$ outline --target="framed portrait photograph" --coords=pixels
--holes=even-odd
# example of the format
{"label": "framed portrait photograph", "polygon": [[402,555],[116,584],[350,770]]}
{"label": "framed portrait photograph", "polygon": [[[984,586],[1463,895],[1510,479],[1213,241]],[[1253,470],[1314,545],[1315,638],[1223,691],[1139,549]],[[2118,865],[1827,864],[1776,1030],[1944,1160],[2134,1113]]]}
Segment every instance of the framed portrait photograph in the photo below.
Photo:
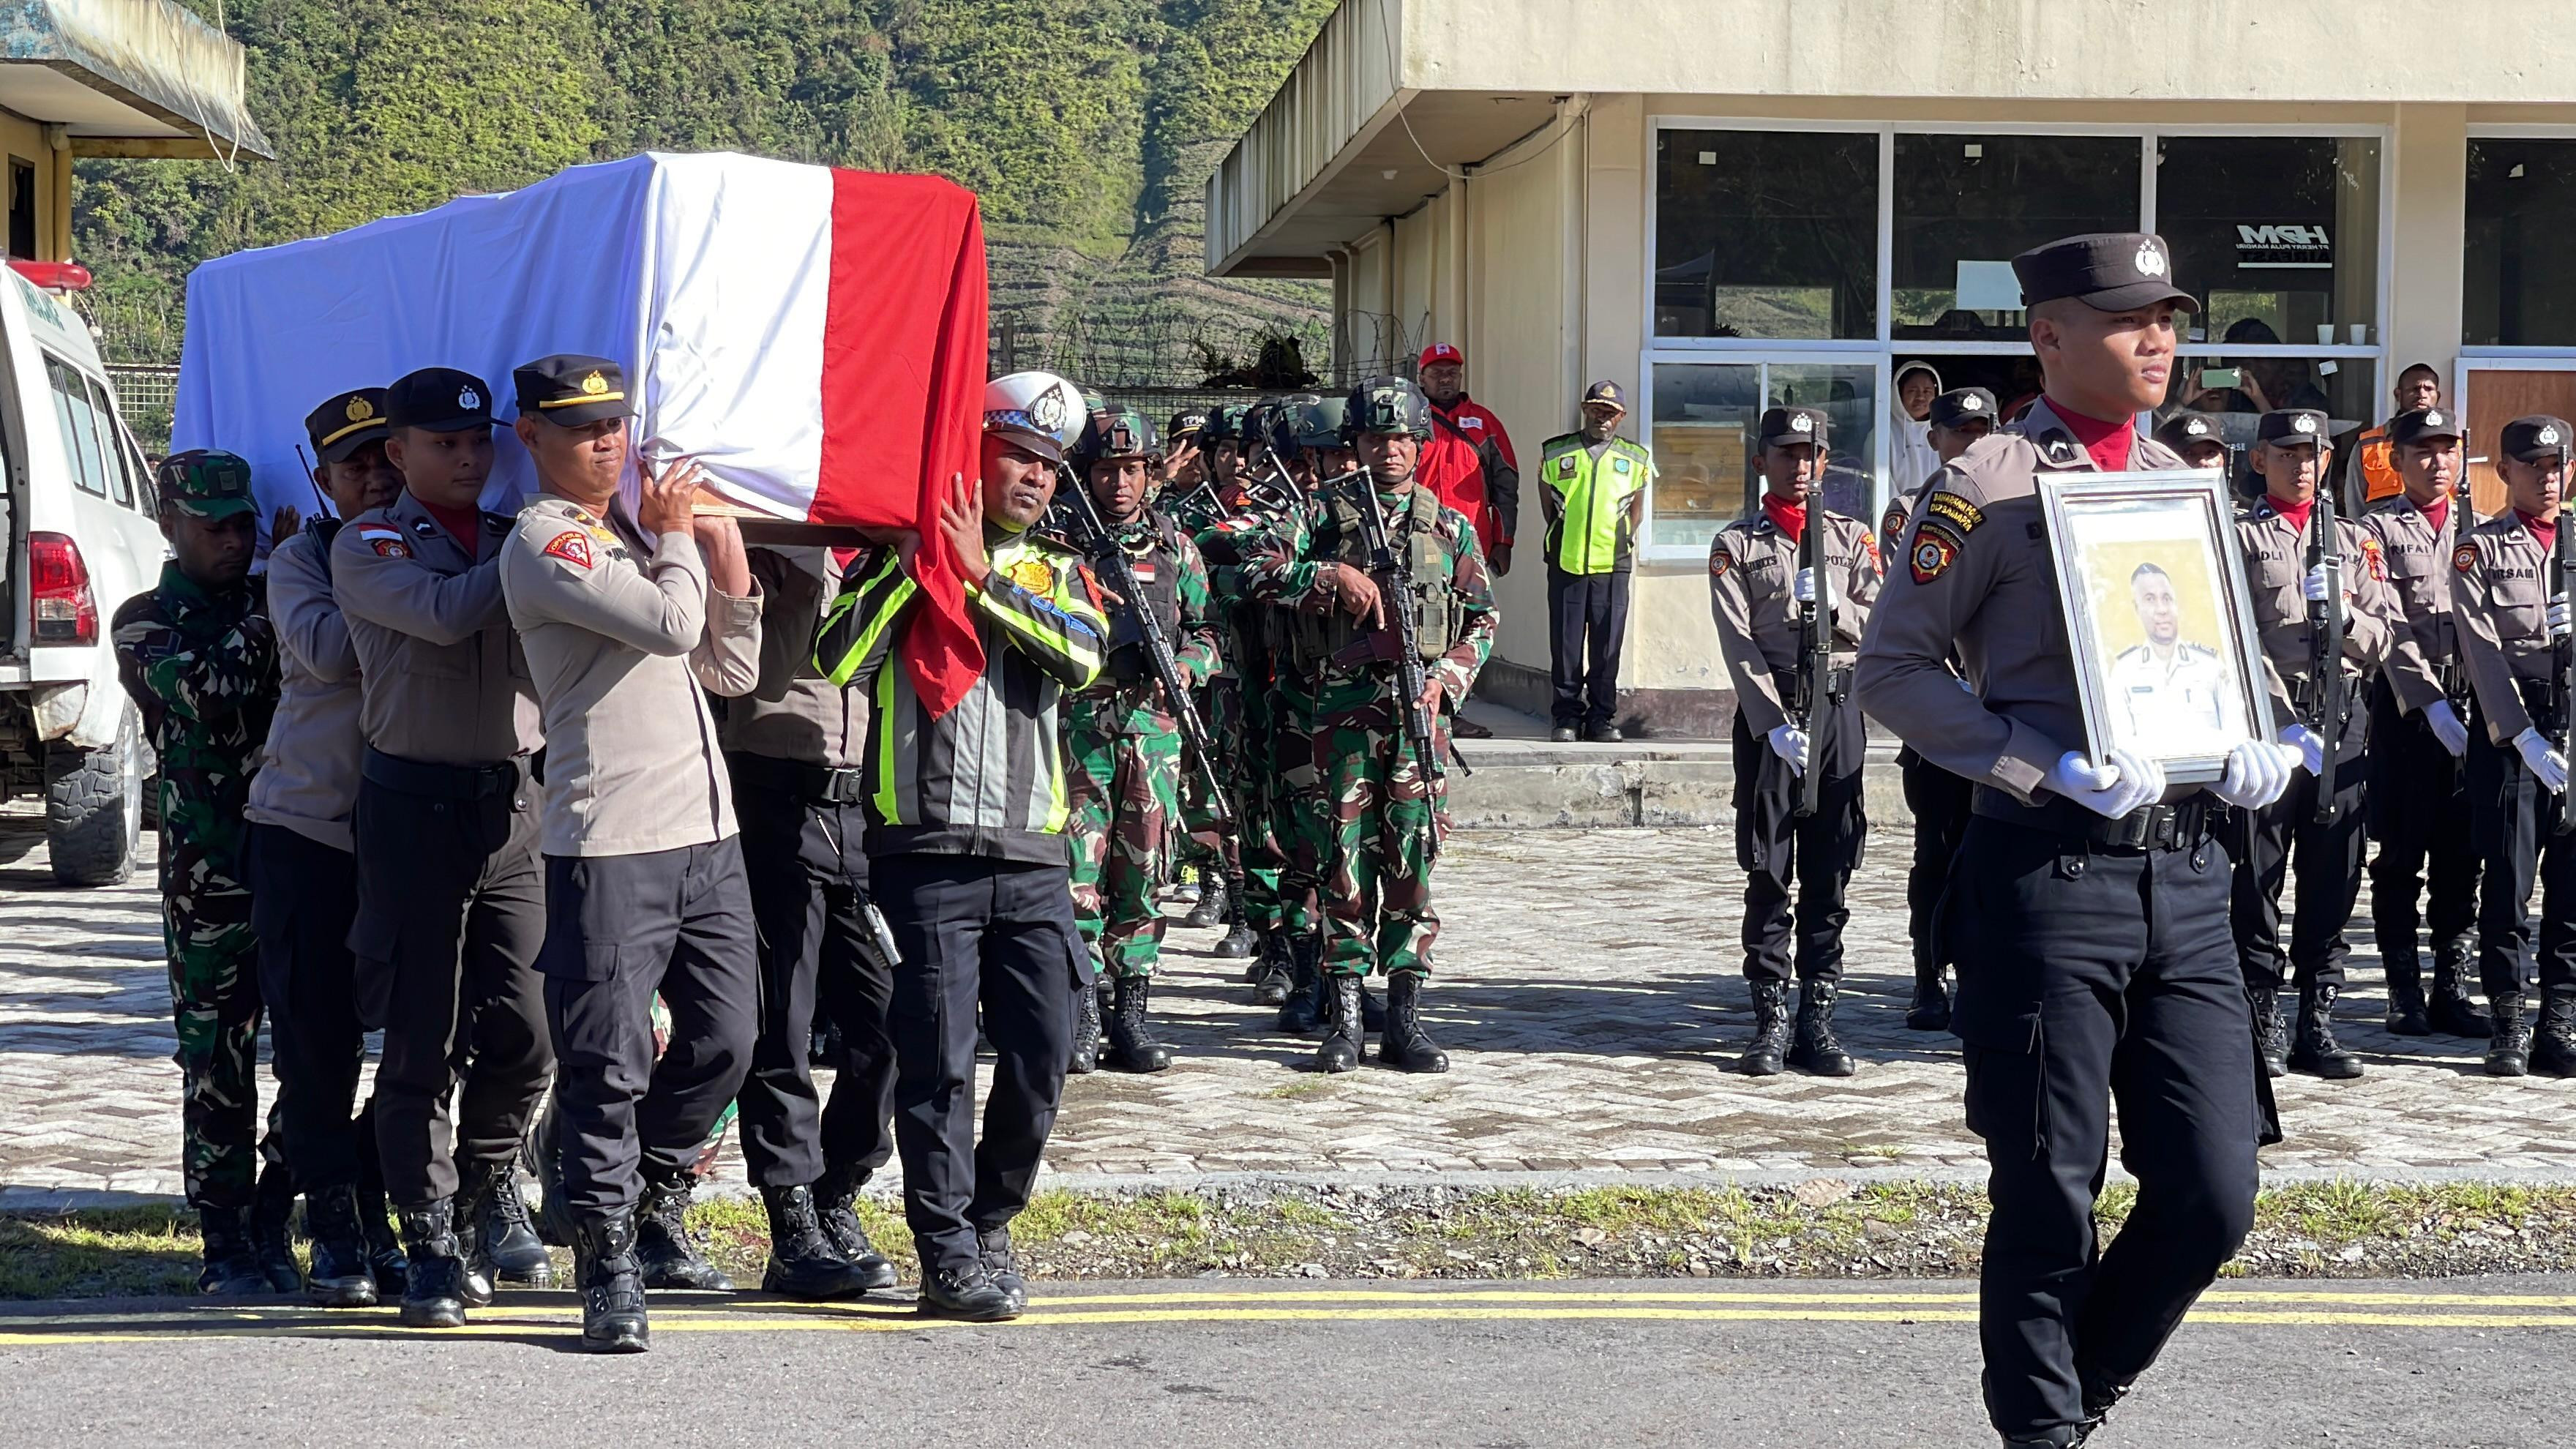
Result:
{"label": "framed portrait photograph", "polygon": [[2217,472],[2158,471],[2133,473],[2041,475],[2038,484],[2092,758],[2118,747],[2161,762],[2171,782],[2194,783],[2220,779],[2228,753],[2241,742],[2275,738],[2269,696],[2229,499]]}

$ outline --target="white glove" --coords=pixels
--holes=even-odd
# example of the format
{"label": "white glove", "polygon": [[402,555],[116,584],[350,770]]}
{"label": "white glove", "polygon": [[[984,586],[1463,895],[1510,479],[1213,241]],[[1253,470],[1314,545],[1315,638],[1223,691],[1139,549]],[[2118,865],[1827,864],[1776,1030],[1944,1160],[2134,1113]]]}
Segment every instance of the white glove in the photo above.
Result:
{"label": "white glove", "polygon": [[2126,750],[2116,748],[2105,752],[2104,762],[2096,766],[2079,751],[2065,753],[2050,772],[2046,783],[2051,790],[2107,818],[2117,819],[2160,799],[2166,786],[2161,767]]}
{"label": "white glove", "polygon": [[2436,700],[2424,709],[2423,714],[2426,723],[2443,747],[2455,758],[2463,757],[2469,733],[2448,700]]}
{"label": "white glove", "polygon": [[1778,756],[1788,763],[1794,776],[1803,776],[1809,762],[1810,744],[1808,734],[1792,725],[1785,724],[1772,730],[1766,736],[1770,746]]}
{"label": "white glove", "polygon": [[2249,740],[2233,748],[2228,755],[2222,780],[2211,787],[2212,793],[2229,805],[2249,809],[2262,809],[2282,796],[2298,763],[2295,752],[2286,746]]}
{"label": "white glove", "polygon": [[[2305,598],[2311,603],[2325,600],[2328,596],[2327,570],[2323,564],[2309,570],[2302,582],[2302,591]],[[2351,595],[2351,591],[2347,588],[2342,590],[2341,608],[2348,615]]]}
{"label": "white glove", "polygon": [[2526,728],[2512,742],[2527,767],[2552,794],[2563,793],[2569,780],[2566,760],[2533,728]]}
{"label": "white glove", "polygon": [[1803,568],[1796,573],[1793,583],[1793,600],[1801,604],[1814,602],[1816,595],[1816,582],[1813,569]]}
{"label": "white glove", "polygon": [[2565,639],[2570,632],[2569,601],[2567,595],[2562,593],[2552,597],[2547,607],[2546,616],[2551,639],[2555,641]]}
{"label": "white glove", "polygon": [[2293,748],[2298,752],[2300,765],[2313,776],[2321,774],[2323,766],[2323,739],[2315,731],[2298,722],[2282,726],[2277,735],[2279,745]]}

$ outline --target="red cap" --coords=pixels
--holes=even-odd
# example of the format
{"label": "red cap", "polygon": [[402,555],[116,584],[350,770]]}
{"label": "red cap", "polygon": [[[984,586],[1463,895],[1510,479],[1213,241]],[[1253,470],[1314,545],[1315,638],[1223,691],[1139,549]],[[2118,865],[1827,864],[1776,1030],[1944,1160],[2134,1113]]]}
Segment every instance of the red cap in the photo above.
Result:
{"label": "red cap", "polygon": [[1417,370],[1441,363],[1464,365],[1463,353],[1455,346],[1447,343],[1433,343],[1424,348],[1418,359]]}

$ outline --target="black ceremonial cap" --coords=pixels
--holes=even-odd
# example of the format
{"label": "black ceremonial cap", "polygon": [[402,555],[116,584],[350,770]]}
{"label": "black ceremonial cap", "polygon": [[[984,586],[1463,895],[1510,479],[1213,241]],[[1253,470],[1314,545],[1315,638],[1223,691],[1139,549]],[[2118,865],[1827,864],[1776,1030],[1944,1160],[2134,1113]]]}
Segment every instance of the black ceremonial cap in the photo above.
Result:
{"label": "black ceremonial cap", "polygon": [[1991,392],[1978,386],[1950,390],[1935,398],[1929,407],[1928,421],[1934,426],[1954,429],[1980,422],[1991,425],[1999,422],[1997,404]]}
{"label": "black ceremonial cap", "polygon": [[2565,460],[2570,441],[2570,426],[2565,420],[2549,415],[2528,415],[2507,423],[2502,430],[2500,448],[2504,454],[2524,462],[2536,462],[2552,458]]}
{"label": "black ceremonial cap", "polygon": [[2407,411],[2392,419],[2387,426],[2387,436],[2392,445],[2403,445],[2431,439],[2459,439],[2465,436],[2463,421],[2455,411],[2437,407]]}
{"label": "black ceremonial cap", "polygon": [[566,427],[584,426],[600,420],[631,417],[635,413],[623,367],[610,359],[578,354],[560,354],[541,358],[513,369],[518,414]]}
{"label": "black ceremonial cap", "polygon": [[2171,252],[2160,236],[2140,233],[2096,233],[2065,238],[2022,253],[2011,261],[2027,308],[2061,298],[2074,297],[2101,311],[2117,312],[2168,301],[2185,310],[2199,311],[2199,302],[2171,281]]}
{"label": "black ceremonial cap", "polygon": [[390,427],[452,432],[493,424],[489,388],[478,376],[458,370],[436,367],[420,369],[401,377],[387,391],[387,413]]}
{"label": "black ceremonial cap", "polygon": [[2263,414],[2258,425],[2258,437],[2261,442],[2279,446],[2314,445],[2329,440],[2329,420],[2326,414],[2314,409],[2291,408],[2277,410]]}
{"label": "black ceremonial cap", "polygon": [[363,388],[336,395],[316,407],[304,421],[317,462],[327,465],[342,462],[367,444],[385,439],[389,431],[387,388]]}
{"label": "black ceremonial cap", "polygon": [[1760,446],[1767,447],[1807,443],[1822,447],[1827,444],[1828,416],[1820,409],[1792,406],[1770,408],[1762,414],[1758,429]]}
{"label": "black ceremonial cap", "polygon": [[2217,422],[2206,413],[2194,411],[2181,411],[2168,418],[2156,428],[2154,436],[2158,442],[2178,451],[2188,446],[2204,442],[2224,443]]}

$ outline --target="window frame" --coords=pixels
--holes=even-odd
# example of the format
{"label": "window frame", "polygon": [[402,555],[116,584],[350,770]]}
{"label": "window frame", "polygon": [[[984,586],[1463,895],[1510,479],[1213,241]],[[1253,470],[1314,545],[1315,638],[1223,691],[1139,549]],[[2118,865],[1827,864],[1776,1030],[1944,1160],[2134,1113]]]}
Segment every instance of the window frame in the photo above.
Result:
{"label": "window frame", "polygon": [[[2465,384],[2470,359],[2510,359],[2522,364],[2524,370],[2562,370],[2543,365],[2552,358],[2576,358],[2576,344],[2534,345],[2468,344],[2464,341],[2459,345],[2455,367],[2455,387]],[[2576,142],[2576,123],[2471,123],[2467,126],[2461,164],[2466,165],[2466,145],[2481,140],[2556,140]],[[2462,332],[2465,328],[2466,271],[2462,277]],[[2455,399],[2465,395],[2455,390],[2452,395]]]}

